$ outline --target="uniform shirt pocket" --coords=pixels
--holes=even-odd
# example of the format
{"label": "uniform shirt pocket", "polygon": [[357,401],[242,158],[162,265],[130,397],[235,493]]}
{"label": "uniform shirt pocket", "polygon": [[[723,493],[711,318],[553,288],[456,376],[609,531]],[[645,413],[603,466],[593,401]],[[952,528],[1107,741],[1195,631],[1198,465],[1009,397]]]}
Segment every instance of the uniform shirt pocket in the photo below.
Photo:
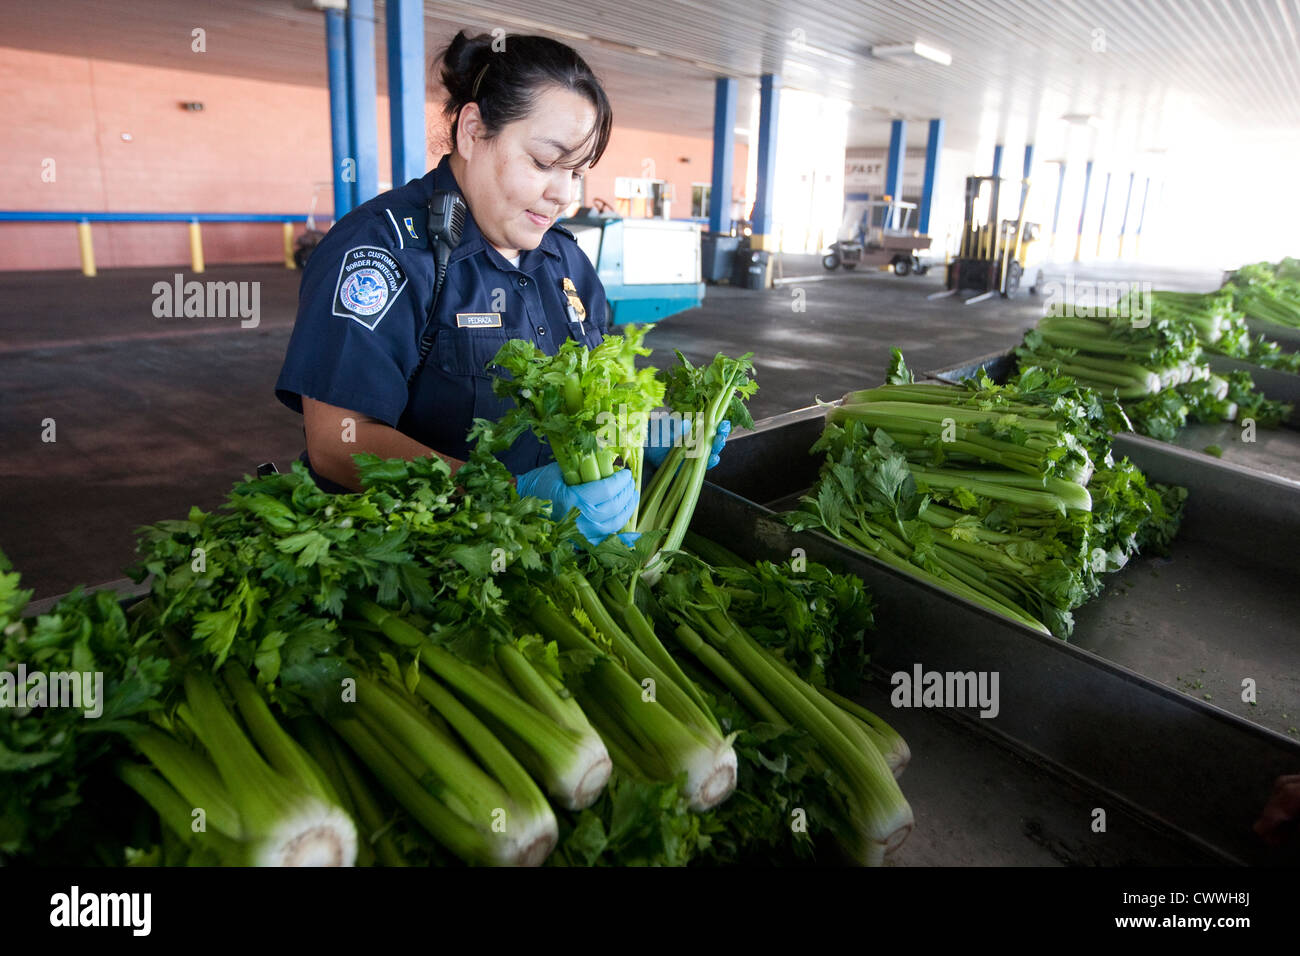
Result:
{"label": "uniform shirt pocket", "polygon": [[439,368],[453,375],[489,378],[500,371],[494,366],[489,368],[492,361],[504,344],[514,336],[508,330],[491,328],[441,328],[438,333],[432,356]]}

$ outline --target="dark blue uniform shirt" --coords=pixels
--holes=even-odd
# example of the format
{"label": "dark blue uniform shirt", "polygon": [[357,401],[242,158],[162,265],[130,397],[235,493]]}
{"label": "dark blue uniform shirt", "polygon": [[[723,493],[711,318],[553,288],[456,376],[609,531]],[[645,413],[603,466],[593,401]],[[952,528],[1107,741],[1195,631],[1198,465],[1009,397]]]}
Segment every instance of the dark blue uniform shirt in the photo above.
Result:
{"label": "dark blue uniform shirt", "polygon": [[[606,332],[606,298],[592,263],[567,231],[553,226],[536,249],[524,251],[516,268],[484,239],[471,215],[467,215],[460,243],[450,257],[444,284],[433,319],[434,345],[409,390],[406,383],[416,366],[437,269],[426,229],[426,206],[435,189],[459,190],[446,157],[427,175],[366,202],[334,224],[311,255],[302,276],[297,317],[275,393],[290,408],[301,413],[303,396],[373,417],[441,453],[464,460],[470,452],[466,437],[474,418],[498,419],[511,405],[493,394],[490,362],[505,341],[525,338],[552,355],[568,336],[594,348]],[[514,475],[550,462],[550,450],[528,433],[500,457]],[[570,278],[587,313],[584,324],[571,323],[563,282]]]}

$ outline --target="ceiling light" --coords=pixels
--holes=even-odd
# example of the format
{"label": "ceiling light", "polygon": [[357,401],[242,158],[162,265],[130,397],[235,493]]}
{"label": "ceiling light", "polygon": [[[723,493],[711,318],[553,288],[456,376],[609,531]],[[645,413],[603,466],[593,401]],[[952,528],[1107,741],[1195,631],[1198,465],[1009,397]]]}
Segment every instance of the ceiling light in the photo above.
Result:
{"label": "ceiling light", "polygon": [[951,54],[946,51],[918,42],[907,44],[899,44],[876,46],[870,47],[870,52],[873,57],[908,64],[932,62],[948,67],[952,61]]}
{"label": "ceiling light", "polygon": [[547,31],[565,37],[580,41],[589,41],[593,38],[588,34],[562,29],[557,27],[547,26]]}
{"label": "ceiling light", "polygon": [[1101,126],[1100,118],[1094,114],[1080,113],[1064,114],[1061,119],[1066,122],[1073,125],[1081,125],[1096,128]]}

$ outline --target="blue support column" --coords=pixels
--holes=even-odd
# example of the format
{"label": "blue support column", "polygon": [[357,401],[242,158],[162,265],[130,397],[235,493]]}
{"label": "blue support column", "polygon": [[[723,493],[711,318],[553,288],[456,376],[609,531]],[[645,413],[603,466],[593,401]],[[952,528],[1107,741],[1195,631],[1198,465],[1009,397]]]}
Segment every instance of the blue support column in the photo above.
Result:
{"label": "blue support column", "polygon": [[779,101],[781,82],[779,75],[763,74],[760,83],[760,106],[756,195],[753,212],[753,234],[751,239],[752,249],[774,251],[778,243],[777,237],[772,234],[773,225],[772,214],[775,180]]}
{"label": "blue support column", "polygon": [[1122,258],[1125,234],[1127,230],[1127,226],[1135,177],[1135,173],[1131,172],[1127,190],[1123,216],[1119,236],[1118,256]]}
{"label": "blue support column", "polygon": [[341,11],[329,10],[325,12],[330,108],[331,138],[333,173],[333,220],[337,221],[353,208],[353,180],[350,176],[350,166],[347,162],[351,155],[350,116],[348,97],[345,19]]}
{"label": "blue support column", "polygon": [[[899,119],[891,121],[891,131],[884,190],[886,196],[896,202],[902,199],[903,170],[906,151],[906,121]],[[890,218],[889,228],[897,228],[898,210],[895,208]]]}
{"label": "blue support column", "polygon": [[936,181],[940,154],[942,150],[945,125],[943,119],[930,119],[927,140],[923,186],[918,223],[918,230],[923,235],[928,235],[930,226],[934,187]]}
{"label": "blue support column", "polygon": [[1090,160],[1086,162],[1085,171],[1084,188],[1078,224],[1075,250],[1073,259],[1077,263],[1080,259],[1081,245],[1091,176],[1094,162]]}
{"label": "blue support column", "polygon": [[1051,232],[1051,245],[1054,247],[1059,224],[1060,212],[1064,185],[1066,174],[1066,161],[1061,161],[1059,165],[1058,182],[1058,186],[1054,208]]}
{"label": "blue support column", "polygon": [[1003,144],[996,144],[994,148],[992,172],[991,175],[996,178],[1000,176],[1003,153]]}
{"label": "blue support column", "polygon": [[347,55],[352,157],[355,161],[354,205],[359,205],[378,194],[378,157],[376,108],[377,96],[375,54],[375,33],[374,0],[350,0],[347,15]]}
{"label": "blue support column", "polygon": [[1150,177],[1147,177],[1145,183],[1142,202],[1141,204],[1138,223],[1135,233],[1135,238],[1136,250],[1140,256],[1140,242],[1145,216],[1145,212],[1151,181]]}
{"label": "blue support column", "polygon": [[392,181],[394,188],[427,173],[426,161],[423,0],[385,0],[388,84],[392,170]]}
{"label": "blue support column", "polygon": [[731,231],[732,224],[732,206],[734,155],[734,135],[737,105],[737,80],[729,77],[718,77],[715,84],[715,109],[712,154],[712,174],[709,204],[709,232],[716,235]]}
{"label": "blue support column", "polygon": [[1024,148],[1023,170],[1021,191],[1020,196],[1020,204],[1024,204],[1028,187],[1026,183],[1031,177],[1031,172],[1033,164],[1034,148],[1033,144],[1027,144]]}
{"label": "blue support column", "polygon": [[1111,173],[1108,172],[1106,175],[1099,221],[1099,227],[1096,254],[1100,258],[1103,239],[1104,226],[1108,196],[1111,179]]}

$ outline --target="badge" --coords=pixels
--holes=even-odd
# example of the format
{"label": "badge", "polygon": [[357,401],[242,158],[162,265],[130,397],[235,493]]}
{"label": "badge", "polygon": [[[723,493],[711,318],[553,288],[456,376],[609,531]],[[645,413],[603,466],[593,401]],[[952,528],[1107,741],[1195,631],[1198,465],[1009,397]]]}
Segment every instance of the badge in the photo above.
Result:
{"label": "badge", "polygon": [[501,328],[502,324],[500,313],[494,312],[490,313],[457,313],[456,317],[457,327],[462,328]]}
{"label": "badge", "polygon": [[407,278],[395,258],[387,251],[379,247],[363,246],[349,250],[344,256],[336,286],[333,304],[333,315],[350,318],[373,331],[407,283]]}
{"label": "badge", "polygon": [[[586,317],[586,310],[580,298],[577,293],[575,285],[570,278],[565,277],[562,282],[563,291],[568,301],[571,317],[569,321],[585,321]],[[572,317],[576,312],[577,318]]]}
{"label": "badge", "polygon": [[577,292],[574,284],[570,278],[566,277],[562,279],[562,288],[567,300],[567,312],[569,323],[578,325],[580,335],[585,333],[586,310]]}
{"label": "badge", "polygon": [[405,217],[403,221],[408,233],[414,240],[419,238],[415,230],[413,223],[413,217]]}

